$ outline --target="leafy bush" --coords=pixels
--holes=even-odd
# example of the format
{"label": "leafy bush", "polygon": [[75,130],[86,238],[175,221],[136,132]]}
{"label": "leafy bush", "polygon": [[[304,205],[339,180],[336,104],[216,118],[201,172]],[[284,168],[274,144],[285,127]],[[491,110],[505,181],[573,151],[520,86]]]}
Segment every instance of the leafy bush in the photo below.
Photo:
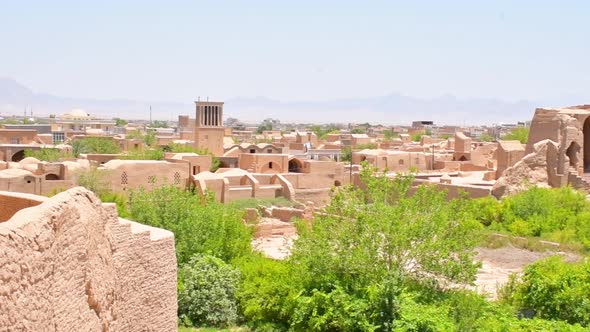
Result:
{"label": "leafy bush", "polygon": [[[295,243],[291,260],[295,276],[304,283],[301,297],[295,304],[293,324],[307,324],[304,329],[313,329],[317,326],[334,330],[365,330],[372,326],[392,326],[398,315],[396,305],[405,285],[410,282],[418,282],[432,288],[445,281],[468,283],[474,280],[478,265],[472,262],[480,224],[466,213],[468,205],[465,200],[446,201],[446,193],[433,186],[420,187],[414,195],[408,197],[407,193],[413,180],[411,176],[398,176],[394,180],[375,174],[373,169],[365,165],[360,177],[366,185],[366,192],[348,186],[336,193],[325,214],[316,216],[312,228],[303,223],[299,224],[299,238]],[[362,327],[352,324],[353,317]],[[334,318],[339,322],[336,326],[331,322]]]}
{"label": "leafy bush", "polygon": [[286,330],[289,326],[292,306],[290,302],[296,296],[300,289],[299,281],[293,277],[290,265],[285,261],[279,261],[263,257],[259,255],[248,255],[238,259],[234,262],[240,269],[243,280],[237,293],[243,317],[247,324],[259,331]]}
{"label": "leafy bush", "polygon": [[585,195],[568,187],[558,188],[544,188],[532,187],[527,191],[505,198],[500,202],[495,202],[492,198],[474,200],[472,214],[484,224],[494,230],[507,232],[513,235],[538,237],[547,240],[581,246],[590,250],[590,227],[586,227],[590,222],[590,203],[585,199]]}
{"label": "leafy bush", "polygon": [[529,129],[525,127],[520,127],[518,128],[512,129],[509,133],[505,134],[502,138],[502,140],[517,140],[521,142],[522,144],[526,144],[528,141]]}
{"label": "leafy bush", "polygon": [[196,254],[185,264],[179,270],[178,302],[180,319],[187,325],[225,327],[236,323],[238,319],[238,304],[235,296],[240,277],[238,270],[222,261],[221,259],[208,255]]}
{"label": "leafy bush", "polygon": [[188,191],[171,186],[163,186],[150,191],[139,190],[131,192],[129,199],[129,211],[135,221],[169,230],[175,234],[177,259],[180,264],[186,263],[190,257],[197,253],[209,254],[229,262],[234,258],[250,253],[251,230],[242,223],[241,212],[217,202],[210,196],[205,200]]}
{"label": "leafy bush", "polygon": [[109,175],[107,170],[100,170],[95,167],[89,167],[91,168],[77,170],[75,173],[76,184],[79,186],[82,186],[93,192],[100,197],[102,195],[111,192],[110,182]]}
{"label": "leafy bush", "polygon": [[86,137],[74,140],[71,144],[74,156],[77,157],[81,154],[115,154],[120,153],[120,149],[118,145],[110,138],[104,137]]}
{"label": "leafy bush", "polygon": [[147,149],[138,149],[129,151],[120,157],[120,159],[133,160],[164,160],[164,151],[161,149],[151,149],[145,148]]}
{"label": "leafy bush", "polygon": [[63,158],[70,158],[74,156],[69,152],[54,148],[42,148],[37,150],[33,150],[29,149],[25,150],[25,157],[32,157],[42,161],[55,162],[59,161]]}
{"label": "leafy bush", "polygon": [[514,277],[503,292],[504,300],[521,309],[533,310],[536,316],[540,318],[565,321],[572,324],[578,323],[584,326],[590,325],[590,263],[587,261],[579,263],[566,263],[559,255],[535,262],[528,266],[520,279]]}
{"label": "leafy bush", "polygon": [[294,207],[297,203],[289,200],[283,197],[278,197],[274,198],[270,198],[262,199],[253,198],[241,199],[233,201],[228,205],[239,210],[243,210],[247,208],[255,208],[259,206],[263,206],[268,207],[272,206],[285,207]]}

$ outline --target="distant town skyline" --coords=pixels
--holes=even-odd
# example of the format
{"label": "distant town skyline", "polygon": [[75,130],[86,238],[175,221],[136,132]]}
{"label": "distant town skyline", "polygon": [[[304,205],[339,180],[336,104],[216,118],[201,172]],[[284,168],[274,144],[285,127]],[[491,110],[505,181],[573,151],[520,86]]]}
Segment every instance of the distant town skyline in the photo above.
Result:
{"label": "distant town skyline", "polygon": [[419,98],[433,98],[450,94],[462,98],[499,98],[507,101],[555,99],[568,105],[590,100],[590,64],[588,60],[590,28],[585,23],[590,4],[583,1],[502,1],[484,2],[462,1],[363,1],[305,1],[289,2],[261,1],[169,1],[165,2],[127,1],[78,2],[58,0],[50,2],[40,1],[4,2],[0,13],[2,49],[0,53],[0,77],[14,78],[34,91],[77,98],[148,100],[184,102],[195,100],[199,96],[220,100],[241,97],[266,97],[284,101],[313,101],[381,96],[396,93]]}

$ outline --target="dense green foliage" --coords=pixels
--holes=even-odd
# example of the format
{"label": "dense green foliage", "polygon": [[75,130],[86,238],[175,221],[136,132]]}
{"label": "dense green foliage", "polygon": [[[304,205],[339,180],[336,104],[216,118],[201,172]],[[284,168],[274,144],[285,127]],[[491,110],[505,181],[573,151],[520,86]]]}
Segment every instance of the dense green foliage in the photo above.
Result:
{"label": "dense green foliage", "polygon": [[537,317],[548,319],[566,321],[573,324],[578,323],[584,326],[590,325],[590,261],[575,263],[566,263],[560,256],[554,256],[543,260],[535,262],[526,268],[521,278],[514,277],[504,290],[505,300],[522,310],[532,310]]}
{"label": "dense green foliage", "polygon": [[179,318],[185,325],[214,326],[221,327],[230,326],[236,323],[238,319],[238,302],[235,296],[239,282],[239,271],[222,260],[213,256],[198,254],[194,254],[188,262],[181,267],[178,273],[179,286],[178,293]]}
{"label": "dense green foliage", "polygon": [[35,150],[29,149],[25,150],[25,157],[32,157],[42,161],[52,162],[56,162],[68,158],[73,158],[72,154],[66,151],[55,148],[40,148],[42,149]]}
{"label": "dense green foliage", "polygon": [[500,201],[490,198],[474,200],[473,215],[485,225],[489,225],[492,230],[504,232],[514,235],[538,237],[547,240],[579,246],[585,249],[590,249],[590,203],[585,199],[585,195],[568,187],[556,189],[532,187],[528,190],[512,196],[507,197]]}
{"label": "dense green foliage", "polygon": [[399,137],[399,134],[394,131],[395,130],[389,129],[385,129],[387,130],[383,130],[384,138],[386,140],[391,140]]}
{"label": "dense green foliage", "polygon": [[423,131],[411,135],[411,140],[415,142],[420,142],[422,137],[423,136],[427,134]]}
{"label": "dense green foliage", "polygon": [[529,129],[525,127],[519,127],[514,129],[513,129],[507,134],[503,136],[502,135],[502,140],[517,140],[521,142],[522,144],[526,144],[528,141]]}
{"label": "dense green foliage", "polygon": [[168,128],[168,122],[163,120],[154,120],[150,125],[151,128]]}
{"label": "dense green foliage", "polygon": [[479,138],[479,141],[484,142],[490,142],[494,141],[494,137],[487,133],[483,133]]}
{"label": "dense green foliage", "polygon": [[161,149],[144,148],[146,149],[137,149],[131,150],[120,156],[120,159],[133,160],[164,160],[164,151]]}
{"label": "dense green foliage", "polygon": [[127,125],[128,123],[129,122],[125,120],[120,118],[113,118],[114,121],[115,119],[115,125],[118,127],[123,127]]}
{"label": "dense green foliage", "polygon": [[74,140],[71,144],[72,146],[74,156],[77,157],[81,154],[113,154],[120,153],[120,149],[118,145],[110,138],[104,137],[85,137],[83,138]]}
{"label": "dense green foliage", "polygon": [[[407,196],[413,177],[399,174],[394,180],[383,176],[365,165],[361,175],[367,189],[342,187],[334,193],[333,200],[323,213],[316,215],[312,225],[302,221],[297,222],[299,238],[294,244],[291,258],[281,261],[266,258],[250,250],[251,230],[242,223],[240,209],[259,203],[253,202],[223,205],[173,187],[156,188],[153,192],[138,191],[130,193],[127,213],[137,221],[175,232],[179,271],[179,316],[184,323],[200,326],[225,326],[237,323],[258,331],[582,331],[590,321],[590,267],[586,262],[573,265],[556,260],[536,263],[527,269],[521,279],[514,279],[504,291],[502,302],[491,302],[473,292],[448,286],[471,284],[479,264],[474,263],[474,248],[479,242],[482,228],[532,236],[551,237],[574,226],[581,228],[588,206],[582,195],[569,189],[533,189],[499,202],[490,198],[474,200],[464,199],[447,200],[445,192],[429,186],[421,187],[412,195]],[[518,319],[518,313],[533,309],[536,315],[533,319]],[[584,233],[581,229],[574,239],[579,241]]]}
{"label": "dense green foliage", "polygon": [[78,186],[82,186],[90,190],[99,196],[112,192],[111,191],[109,176],[108,171],[104,170],[99,170],[95,167],[91,167],[87,169],[81,169],[76,171],[75,176],[76,182]]}
{"label": "dense green foliage", "polygon": [[296,203],[283,197],[277,197],[275,198],[269,198],[259,199],[255,198],[241,199],[233,201],[228,205],[231,207],[240,210],[247,208],[255,208],[259,206],[263,206],[268,207],[272,206],[287,207],[293,207]]}
{"label": "dense green foliage", "polygon": [[315,133],[318,138],[319,139],[324,140],[326,139],[328,134],[337,133],[339,133],[339,129],[333,125],[323,126],[318,125],[314,125],[309,128],[313,133]]}
{"label": "dense green foliage", "polygon": [[215,201],[211,196],[204,200],[190,192],[171,186],[164,186],[148,192],[143,190],[132,192],[129,198],[130,213],[136,221],[153,226],[170,230],[175,234],[177,259],[179,264],[184,264],[196,253],[208,254],[222,259],[227,262],[237,257],[250,253],[250,231],[242,222],[240,212]]}

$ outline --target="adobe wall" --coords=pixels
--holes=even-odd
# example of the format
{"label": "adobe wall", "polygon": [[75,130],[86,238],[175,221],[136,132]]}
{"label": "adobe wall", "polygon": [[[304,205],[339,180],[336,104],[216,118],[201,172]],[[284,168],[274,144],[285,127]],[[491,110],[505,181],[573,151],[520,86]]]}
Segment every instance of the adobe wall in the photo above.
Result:
{"label": "adobe wall", "polygon": [[46,199],[43,197],[39,197],[39,196],[21,193],[12,193],[8,194],[6,193],[0,192],[0,223],[8,220],[17,212],[25,208],[36,206],[42,203]]}
{"label": "adobe wall", "polygon": [[[78,187],[50,198],[34,197],[25,198],[23,203],[38,200],[39,205],[18,211],[7,221],[0,224],[0,267],[0,331],[177,331],[176,278],[176,264],[173,234],[167,231],[146,226],[118,218],[114,204],[101,204],[94,194],[84,188]],[[22,198],[22,194],[0,193],[3,200],[9,197]]]}
{"label": "adobe wall", "polygon": [[36,141],[37,135],[37,130],[31,129],[0,129],[0,144],[29,144]]}
{"label": "adobe wall", "polygon": [[185,162],[178,163],[174,162],[146,160],[112,160],[103,165],[104,167],[99,169],[107,174],[106,178],[110,181],[110,186],[111,190],[118,192],[142,188],[149,190],[155,187],[166,185],[172,185],[180,188],[184,188],[188,185],[189,177],[189,164]]}

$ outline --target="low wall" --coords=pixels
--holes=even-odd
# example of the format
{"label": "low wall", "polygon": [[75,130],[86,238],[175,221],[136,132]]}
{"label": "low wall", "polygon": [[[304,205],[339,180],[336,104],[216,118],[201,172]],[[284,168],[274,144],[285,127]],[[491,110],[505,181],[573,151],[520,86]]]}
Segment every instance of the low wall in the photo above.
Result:
{"label": "low wall", "polygon": [[[167,231],[146,226],[118,218],[114,204],[103,204],[88,190],[78,187],[49,198],[11,193],[0,193],[0,198],[7,202],[9,197],[23,206],[39,204],[19,210],[8,220],[0,224],[0,331],[177,331],[176,276],[176,263],[173,234]],[[4,217],[12,212],[5,208]]]}

